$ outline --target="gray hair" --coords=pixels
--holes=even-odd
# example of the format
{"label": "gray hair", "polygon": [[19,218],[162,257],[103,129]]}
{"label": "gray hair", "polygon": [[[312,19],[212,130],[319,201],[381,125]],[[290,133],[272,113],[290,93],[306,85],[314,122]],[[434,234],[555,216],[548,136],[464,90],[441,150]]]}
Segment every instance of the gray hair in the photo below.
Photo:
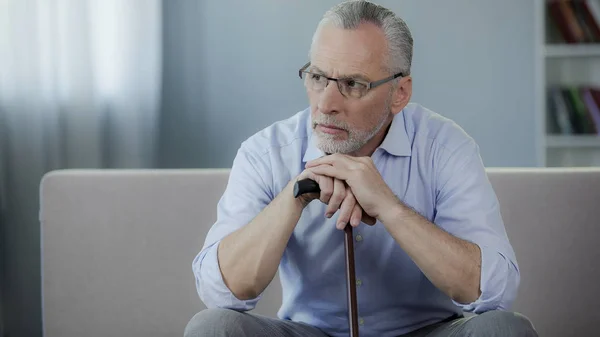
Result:
{"label": "gray hair", "polygon": [[313,44],[321,27],[327,23],[331,23],[338,27],[345,29],[356,29],[363,22],[369,22],[374,24],[382,29],[386,38],[388,46],[388,55],[386,55],[386,70],[392,73],[402,72],[405,76],[410,74],[413,50],[413,39],[410,31],[406,23],[392,11],[384,7],[365,0],[349,0],[336,5],[326,12],[321,20],[313,37]]}

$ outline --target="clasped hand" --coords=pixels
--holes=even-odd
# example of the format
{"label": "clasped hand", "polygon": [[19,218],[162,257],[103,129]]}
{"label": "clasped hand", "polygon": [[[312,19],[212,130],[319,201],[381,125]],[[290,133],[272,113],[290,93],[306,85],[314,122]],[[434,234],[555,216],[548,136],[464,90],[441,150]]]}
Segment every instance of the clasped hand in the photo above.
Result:
{"label": "clasped hand", "polygon": [[330,217],[339,210],[338,221],[335,228],[342,229],[349,223],[354,227],[358,226],[361,220],[366,224],[374,225],[384,212],[392,209],[398,202],[397,198],[383,179],[370,157],[356,157],[340,154],[333,154],[308,162],[304,171],[298,176],[297,181],[308,178],[317,182],[321,190],[320,194],[308,194],[301,197],[305,205],[313,200],[318,199],[327,205],[325,216]]}

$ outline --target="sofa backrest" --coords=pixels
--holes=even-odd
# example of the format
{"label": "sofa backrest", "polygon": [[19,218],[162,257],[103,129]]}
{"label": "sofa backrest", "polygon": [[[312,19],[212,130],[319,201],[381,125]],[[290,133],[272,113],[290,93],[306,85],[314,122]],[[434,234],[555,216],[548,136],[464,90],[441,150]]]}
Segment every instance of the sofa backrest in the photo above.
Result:
{"label": "sofa backrest", "polygon": [[[68,170],[51,172],[41,181],[41,201],[43,326],[46,337],[105,336],[182,336],[186,324],[195,313],[205,308],[197,296],[191,266],[192,260],[202,246],[205,236],[216,217],[215,208],[227,182],[229,169],[198,169],[194,170]],[[600,297],[600,246],[597,241],[600,236],[600,224],[596,216],[600,207],[600,169],[488,169],[488,174],[499,198],[507,231],[517,255],[522,277],[519,297],[512,309],[525,314],[532,320],[541,336],[583,336],[600,318],[597,304]],[[277,277],[266,291],[254,312],[274,316],[280,305],[280,286]]]}

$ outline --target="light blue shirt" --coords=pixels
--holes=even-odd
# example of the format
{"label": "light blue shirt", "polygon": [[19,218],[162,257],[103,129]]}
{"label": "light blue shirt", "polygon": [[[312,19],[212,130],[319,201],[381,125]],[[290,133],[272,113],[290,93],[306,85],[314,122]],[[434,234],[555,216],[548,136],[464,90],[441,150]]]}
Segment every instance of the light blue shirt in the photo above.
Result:
{"label": "light blue shirt", "polygon": [[[505,231],[497,198],[487,177],[477,144],[456,123],[412,102],[395,116],[386,138],[371,157],[385,181],[403,202],[449,233],[478,245],[482,254],[481,277],[481,296],[474,303],[457,303],[434,286],[379,222],[372,227],[362,223],[354,229],[358,311],[361,336],[397,336],[447,318],[462,311],[479,313],[494,309],[507,310],[515,298],[520,278],[517,262]],[[227,187],[218,204],[217,220],[207,235],[204,247],[192,262],[199,295],[208,308],[219,307],[245,311],[253,309],[261,297],[245,301],[237,299],[224,284],[217,261],[217,246],[222,238],[250,222],[295,177],[303,171],[306,162],[324,155],[311,140],[310,109],[306,109],[285,120],[272,124],[243,142],[234,160]],[[335,228],[337,213],[330,220],[324,216],[326,205],[316,199],[305,208],[284,252],[279,268],[283,299],[277,317],[306,323],[318,327],[331,336],[349,336],[348,323],[343,232]]]}

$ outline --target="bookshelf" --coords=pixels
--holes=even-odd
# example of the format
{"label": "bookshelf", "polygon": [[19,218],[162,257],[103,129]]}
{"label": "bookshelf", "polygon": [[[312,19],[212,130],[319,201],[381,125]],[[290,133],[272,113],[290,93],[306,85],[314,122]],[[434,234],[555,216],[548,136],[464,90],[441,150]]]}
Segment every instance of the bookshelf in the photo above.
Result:
{"label": "bookshelf", "polygon": [[556,44],[554,45],[548,44],[544,46],[545,57],[550,58],[559,58],[582,57],[600,57],[600,45],[592,45],[572,46],[568,46]]}
{"label": "bookshelf", "polygon": [[600,148],[600,137],[592,135],[582,135],[578,136],[562,135],[548,135],[546,138],[546,144],[547,148]]}
{"label": "bookshelf", "polygon": [[560,4],[555,0],[535,0],[535,13],[534,17],[536,46],[535,51],[535,93],[537,158],[538,166],[553,167],[580,166],[600,166],[600,0],[577,0],[577,2],[565,0]]}

